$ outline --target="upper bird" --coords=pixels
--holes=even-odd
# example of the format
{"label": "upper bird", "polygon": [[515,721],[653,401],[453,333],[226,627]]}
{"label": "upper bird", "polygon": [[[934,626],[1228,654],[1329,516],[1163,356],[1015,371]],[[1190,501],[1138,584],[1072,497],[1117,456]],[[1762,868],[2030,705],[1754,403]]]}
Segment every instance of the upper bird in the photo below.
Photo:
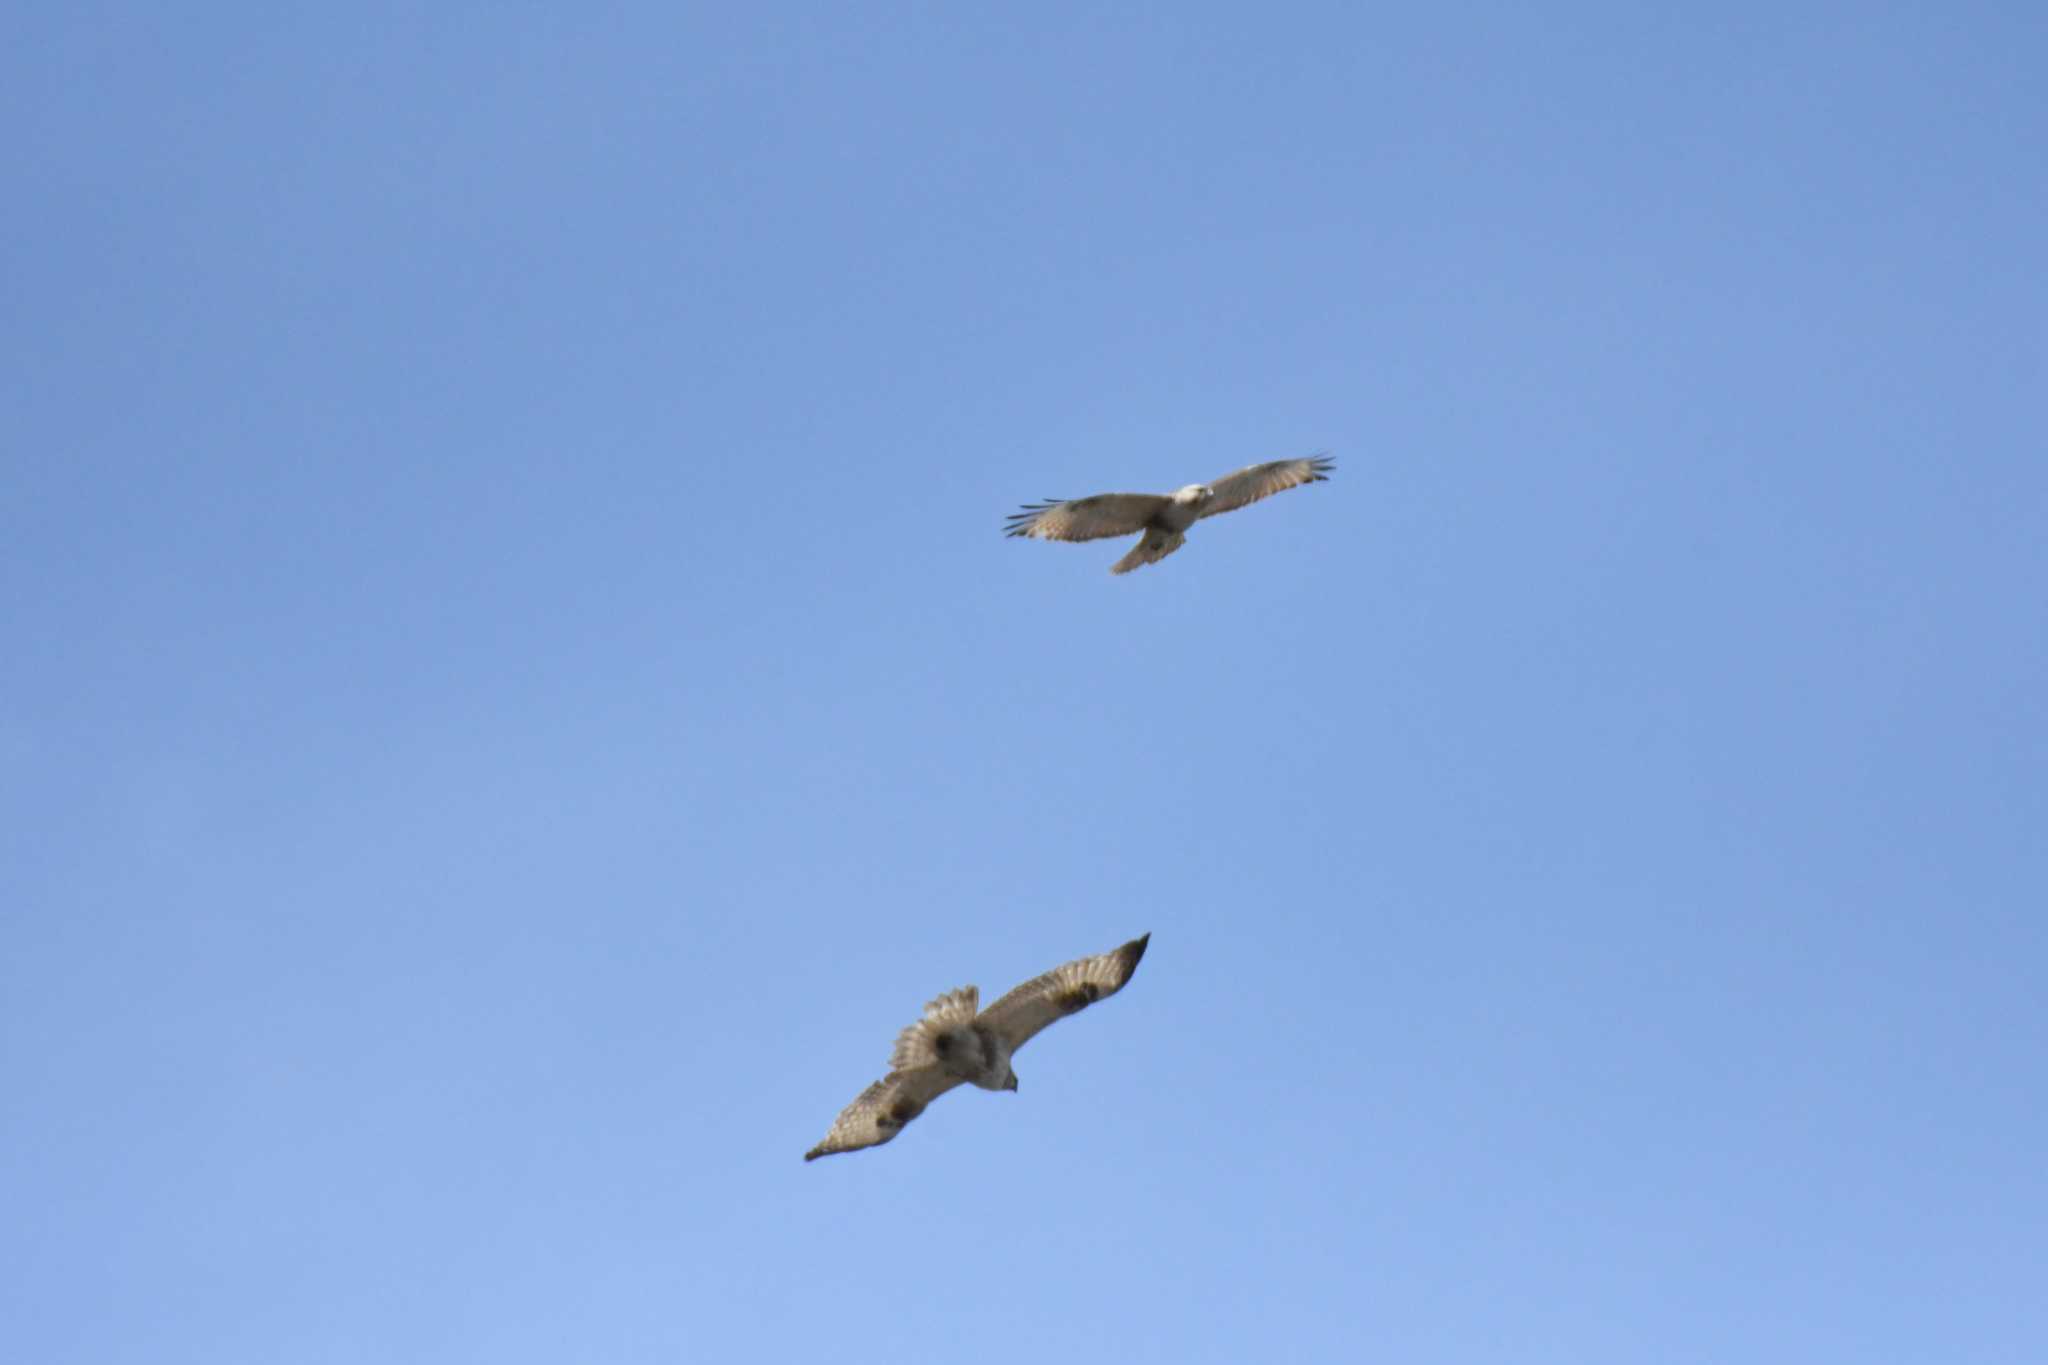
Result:
{"label": "upper bird", "polygon": [[1022,984],[977,1015],[978,988],[971,985],[941,995],[928,1004],[921,1019],[902,1030],[894,1047],[889,1074],[866,1088],[839,1116],[821,1142],[805,1154],[805,1160],[887,1143],[936,1098],[966,1081],[985,1089],[1016,1091],[1017,1079],[1010,1060],[1015,1051],[1051,1023],[1116,993],[1132,976],[1149,942],[1149,933],[1107,953],[1070,962]]}
{"label": "upper bird", "polygon": [[1288,489],[1326,479],[1335,462],[1325,455],[1255,464],[1215,480],[1213,484],[1192,484],[1170,494],[1105,493],[1070,501],[1054,500],[1027,505],[1007,519],[1006,535],[1054,540],[1081,541],[1144,532],[1142,540],[1110,570],[1118,575],[1162,559],[1183,545],[1186,529],[1200,519],[1233,510]]}

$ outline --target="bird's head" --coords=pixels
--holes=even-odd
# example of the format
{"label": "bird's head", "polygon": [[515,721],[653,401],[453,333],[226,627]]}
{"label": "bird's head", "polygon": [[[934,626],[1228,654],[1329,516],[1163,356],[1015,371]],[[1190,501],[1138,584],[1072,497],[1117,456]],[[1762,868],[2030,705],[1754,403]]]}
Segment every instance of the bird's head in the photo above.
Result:
{"label": "bird's head", "polygon": [[1199,506],[1209,501],[1213,496],[1213,491],[1208,485],[1192,484],[1179,489],[1173,496],[1174,502]]}
{"label": "bird's head", "polygon": [[1013,1069],[1012,1069],[1007,1076],[1003,1085],[1002,1089],[1013,1092],[1018,1091],[1018,1079]]}

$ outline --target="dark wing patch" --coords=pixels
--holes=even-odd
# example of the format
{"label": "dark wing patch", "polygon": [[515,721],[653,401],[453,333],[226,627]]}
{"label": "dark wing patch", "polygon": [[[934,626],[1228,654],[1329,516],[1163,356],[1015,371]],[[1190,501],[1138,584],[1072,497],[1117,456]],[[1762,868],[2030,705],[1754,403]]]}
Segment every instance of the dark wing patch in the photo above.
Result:
{"label": "dark wing patch", "polygon": [[1069,1014],[1078,1012],[1101,998],[1100,988],[1091,981],[1053,998],[1062,1011]]}

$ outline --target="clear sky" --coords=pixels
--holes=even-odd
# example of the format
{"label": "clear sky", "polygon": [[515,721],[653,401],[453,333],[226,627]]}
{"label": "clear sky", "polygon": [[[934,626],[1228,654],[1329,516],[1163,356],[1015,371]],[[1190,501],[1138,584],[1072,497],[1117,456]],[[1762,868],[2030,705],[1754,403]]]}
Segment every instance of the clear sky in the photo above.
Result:
{"label": "clear sky", "polygon": [[[357,4],[17,5],[0,56],[0,437],[0,1357],[43,1365],[747,1360],[1657,1362],[2048,1360],[2048,11],[2039,5],[949,5]],[[1019,1055],[1020,1093],[950,1095],[884,1149],[801,1161],[930,995],[972,981],[988,992],[1149,930],[1132,986]],[[1111,578],[1123,545],[1004,541],[1003,516],[1040,497],[1161,489],[1324,448],[1336,477],[1201,526],[1164,565]]]}

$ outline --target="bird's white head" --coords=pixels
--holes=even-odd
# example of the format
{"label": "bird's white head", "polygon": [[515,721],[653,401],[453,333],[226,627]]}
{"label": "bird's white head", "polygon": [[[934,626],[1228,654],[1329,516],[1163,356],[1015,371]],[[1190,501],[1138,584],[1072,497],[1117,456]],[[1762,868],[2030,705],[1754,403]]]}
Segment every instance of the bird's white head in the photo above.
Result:
{"label": "bird's white head", "polygon": [[1175,502],[1200,506],[1213,498],[1213,491],[1209,486],[1201,484],[1192,484],[1179,489],[1173,496]]}

